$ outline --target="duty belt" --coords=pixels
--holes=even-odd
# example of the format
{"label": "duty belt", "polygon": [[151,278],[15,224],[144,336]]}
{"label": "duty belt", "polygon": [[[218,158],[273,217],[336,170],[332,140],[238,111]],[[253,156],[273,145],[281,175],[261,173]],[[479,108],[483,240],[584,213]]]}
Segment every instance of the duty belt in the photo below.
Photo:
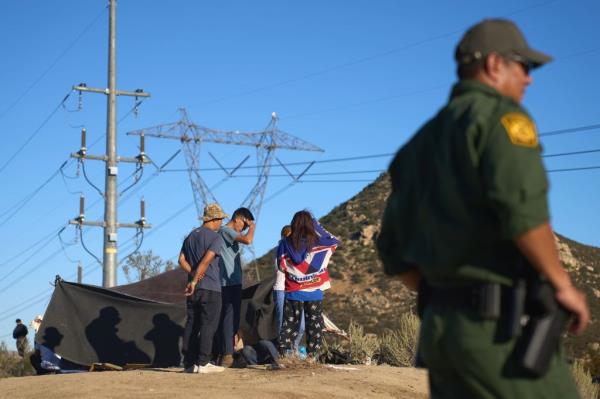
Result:
{"label": "duty belt", "polygon": [[[428,304],[446,307],[459,308],[474,311],[481,317],[487,319],[498,319],[500,315],[502,298],[502,285],[495,283],[481,283],[462,286],[442,287],[430,287],[429,298]],[[505,288],[510,290],[510,287]]]}

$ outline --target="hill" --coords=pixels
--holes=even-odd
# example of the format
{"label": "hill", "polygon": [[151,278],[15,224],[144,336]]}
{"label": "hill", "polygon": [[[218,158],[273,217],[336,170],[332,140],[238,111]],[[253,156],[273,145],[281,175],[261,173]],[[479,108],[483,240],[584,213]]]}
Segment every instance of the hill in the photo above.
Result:
{"label": "hill", "polygon": [[[385,173],[349,200],[337,206],[328,214],[319,220],[330,231],[341,239],[343,244],[333,256],[329,267],[332,280],[332,289],[327,293],[324,305],[326,313],[339,325],[345,327],[351,319],[360,322],[368,332],[381,333],[384,329],[396,329],[400,314],[415,307],[415,295],[407,290],[397,279],[392,279],[384,275],[381,263],[378,258],[374,241],[380,228],[380,223],[385,203],[390,191],[389,177]],[[567,350],[572,356],[580,357],[586,354],[600,356],[600,324],[596,321],[600,315],[600,249],[578,243],[565,237],[556,236],[562,262],[569,272],[576,284],[586,292],[592,312],[593,322],[585,333],[577,337],[569,336],[566,341]],[[274,249],[258,260],[263,276],[272,273]]]}

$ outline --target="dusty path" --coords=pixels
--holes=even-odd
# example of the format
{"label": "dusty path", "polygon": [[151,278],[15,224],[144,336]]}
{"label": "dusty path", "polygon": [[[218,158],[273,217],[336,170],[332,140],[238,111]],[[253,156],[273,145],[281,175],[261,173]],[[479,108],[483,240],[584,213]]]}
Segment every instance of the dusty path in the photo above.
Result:
{"label": "dusty path", "polygon": [[310,369],[273,371],[242,369],[229,369],[220,374],[202,375],[192,375],[169,371],[140,370],[119,372],[100,372],[66,375],[56,375],[0,379],[0,398],[40,398],[49,399],[82,398],[193,398],[282,398],[290,399],[297,398],[405,398],[415,399],[428,397],[426,371],[408,368],[397,368],[385,366],[356,366],[357,371],[347,371],[328,369]]}

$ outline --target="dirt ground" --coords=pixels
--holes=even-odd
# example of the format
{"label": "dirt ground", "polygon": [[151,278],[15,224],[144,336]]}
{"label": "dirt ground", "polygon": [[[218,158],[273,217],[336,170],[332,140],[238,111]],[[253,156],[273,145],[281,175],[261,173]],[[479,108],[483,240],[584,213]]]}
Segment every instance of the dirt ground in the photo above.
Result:
{"label": "dirt ground", "polygon": [[288,369],[275,371],[246,369],[228,369],[221,373],[204,375],[196,374],[182,374],[179,369],[157,370],[134,370],[118,372],[111,371],[64,375],[54,375],[0,379],[0,398],[42,398],[46,399],[85,398],[201,398],[284,398],[288,399],[301,398],[406,398],[415,399],[428,397],[427,379],[425,371],[411,368],[400,368],[385,366],[340,366],[354,369],[348,370],[328,368],[298,369]]}

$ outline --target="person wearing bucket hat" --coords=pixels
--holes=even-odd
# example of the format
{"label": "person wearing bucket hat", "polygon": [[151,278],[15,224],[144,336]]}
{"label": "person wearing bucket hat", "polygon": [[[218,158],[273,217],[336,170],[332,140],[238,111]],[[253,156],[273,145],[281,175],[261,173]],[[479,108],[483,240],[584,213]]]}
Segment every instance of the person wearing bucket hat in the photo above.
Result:
{"label": "person wearing bucket hat", "polygon": [[188,275],[188,283],[185,290],[187,319],[185,326],[182,349],[184,360],[185,372],[194,373],[207,373],[222,372],[224,368],[213,365],[209,362],[212,356],[213,338],[218,326],[221,307],[221,288],[219,258],[221,249],[224,245],[222,237],[217,233],[226,215],[218,204],[212,203],[205,206],[202,218],[203,222],[202,226],[193,230],[184,240],[179,257],[179,264]]}
{"label": "person wearing bucket hat", "polygon": [[589,312],[584,295],[573,286],[567,273],[561,266],[549,219],[547,195],[548,184],[535,123],[521,104],[526,89],[532,82],[530,72],[550,61],[552,57],[531,48],[515,24],[505,19],[487,19],[468,29],[456,47],[455,56],[459,81],[454,86],[447,104],[398,151],[389,168],[392,190],[387,202],[377,243],[386,274],[398,277],[409,288],[419,292],[418,305],[421,322],[417,362],[428,368],[431,398],[575,398],[579,395],[559,345],[549,348],[547,369],[535,376],[523,367],[520,356],[525,328],[516,303],[531,303],[518,288],[525,277],[549,283],[551,300],[574,315],[571,331],[581,333],[589,323]]}

